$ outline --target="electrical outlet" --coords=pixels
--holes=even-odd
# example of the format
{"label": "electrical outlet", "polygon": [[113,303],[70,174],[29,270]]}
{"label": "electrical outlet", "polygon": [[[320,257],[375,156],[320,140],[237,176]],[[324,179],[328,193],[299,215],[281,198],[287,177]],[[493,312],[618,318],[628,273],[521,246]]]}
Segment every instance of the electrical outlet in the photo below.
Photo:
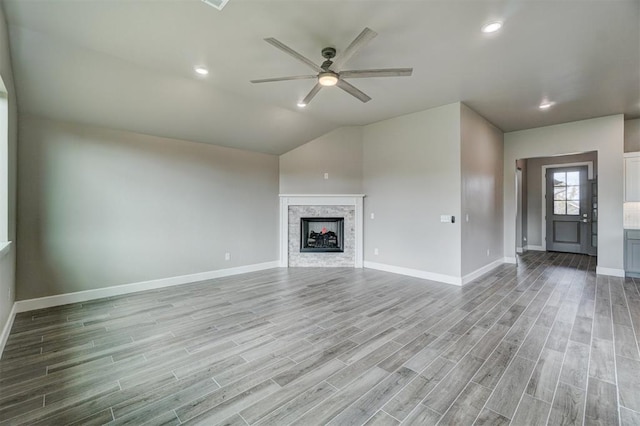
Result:
{"label": "electrical outlet", "polygon": [[225,253],[225,259],[226,261],[230,260],[230,256],[231,257],[229,252]]}
{"label": "electrical outlet", "polygon": [[8,296],[8,300],[11,300],[12,292],[10,288],[7,290]]}
{"label": "electrical outlet", "polygon": [[470,215],[466,214],[466,222],[469,222],[469,216]]}
{"label": "electrical outlet", "polygon": [[325,171],[324,175],[324,179],[327,180],[329,179],[329,173],[326,173]]}
{"label": "electrical outlet", "polygon": [[374,255],[379,255],[379,250],[378,248],[374,248]]}
{"label": "electrical outlet", "polygon": [[487,256],[490,256],[490,250],[488,247],[487,252]]}
{"label": "electrical outlet", "polygon": [[375,219],[375,214],[373,213],[370,214],[370,219],[373,219],[371,220]]}

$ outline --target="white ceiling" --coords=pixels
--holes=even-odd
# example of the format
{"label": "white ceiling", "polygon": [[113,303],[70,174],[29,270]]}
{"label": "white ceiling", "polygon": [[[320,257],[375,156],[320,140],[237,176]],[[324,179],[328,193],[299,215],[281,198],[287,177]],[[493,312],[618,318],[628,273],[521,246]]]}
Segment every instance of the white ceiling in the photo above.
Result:
{"label": "white ceiling", "polygon": [[[627,118],[640,117],[640,0],[409,1],[341,0],[231,0],[221,12],[197,0],[150,1],[4,0],[10,31],[10,43],[20,111],[52,118],[277,154],[283,153],[337,127],[347,125],[361,125],[461,100],[506,132],[624,112]],[[262,40],[271,36],[321,64],[320,48],[333,45],[341,52],[365,26],[379,34],[347,63],[346,69],[414,67],[413,77],[356,79],[350,81],[374,99],[364,104],[337,88],[323,89],[305,110],[295,106],[313,86],[313,80],[250,84],[251,79],[314,73],[308,68]],[[479,27],[493,19],[504,20],[505,26],[498,34],[482,34]],[[558,103],[548,111],[540,111],[537,107],[545,96]],[[192,67],[203,64],[211,70],[208,77],[196,77]]]}

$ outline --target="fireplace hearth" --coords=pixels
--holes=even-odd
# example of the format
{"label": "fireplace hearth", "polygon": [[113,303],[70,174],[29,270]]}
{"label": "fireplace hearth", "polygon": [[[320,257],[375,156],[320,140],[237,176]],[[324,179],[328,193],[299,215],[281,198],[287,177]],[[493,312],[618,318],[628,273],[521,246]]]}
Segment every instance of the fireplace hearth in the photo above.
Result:
{"label": "fireplace hearth", "polygon": [[344,218],[330,217],[304,217],[300,219],[300,252],[344,252]]}

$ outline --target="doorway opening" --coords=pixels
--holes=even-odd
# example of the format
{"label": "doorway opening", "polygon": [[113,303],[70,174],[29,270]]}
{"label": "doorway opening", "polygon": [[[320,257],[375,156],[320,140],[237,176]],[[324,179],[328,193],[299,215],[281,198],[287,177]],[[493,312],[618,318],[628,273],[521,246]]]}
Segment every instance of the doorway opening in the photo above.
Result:
{"label": "doorway opening", "polygon": [[597,174],[597,151],[548,157],[537,157],[516,160],[516,253],[528,251],[554,251],[583,254],[597,256],[598,238],[598,197]]}

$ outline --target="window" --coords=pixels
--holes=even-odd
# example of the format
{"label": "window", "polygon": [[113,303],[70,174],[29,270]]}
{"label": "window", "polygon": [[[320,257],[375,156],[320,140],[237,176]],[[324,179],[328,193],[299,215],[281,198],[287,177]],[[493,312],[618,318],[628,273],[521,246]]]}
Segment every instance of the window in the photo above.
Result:
{"label": "window", "polygon": [[570,172],[553,172],[554,198],[554,215],[580,215],[580,171],[572,171]]}

